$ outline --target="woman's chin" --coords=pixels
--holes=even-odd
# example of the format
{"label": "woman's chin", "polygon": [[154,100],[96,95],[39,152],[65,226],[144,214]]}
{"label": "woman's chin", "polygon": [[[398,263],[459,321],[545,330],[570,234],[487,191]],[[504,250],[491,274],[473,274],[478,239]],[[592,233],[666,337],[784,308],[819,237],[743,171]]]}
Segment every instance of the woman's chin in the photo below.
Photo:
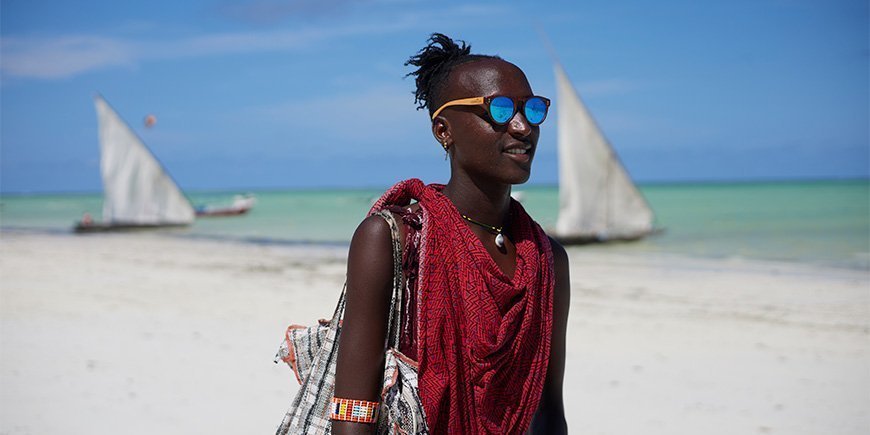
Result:
{"label": "woman's chin", "polygon": [[510,176],[509,179],[508,184],[516,185],[525,183],[529,180],[530,176],[530,168],[527,170],[522,170],[518,171]]}

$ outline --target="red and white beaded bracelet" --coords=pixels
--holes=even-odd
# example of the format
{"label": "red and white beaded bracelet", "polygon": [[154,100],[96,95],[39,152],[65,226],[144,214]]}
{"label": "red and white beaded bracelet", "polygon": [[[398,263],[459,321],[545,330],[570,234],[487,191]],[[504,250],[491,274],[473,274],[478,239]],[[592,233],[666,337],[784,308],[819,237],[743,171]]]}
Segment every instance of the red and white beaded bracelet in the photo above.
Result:
{"label": "red and white beaded bracelet", "polygon": [[330,408],[330,418],[334,420],[355,422],[362,423],[374,423],[377,419],[378,402],[374,402],[362,400],[346,399],[333,397]]}

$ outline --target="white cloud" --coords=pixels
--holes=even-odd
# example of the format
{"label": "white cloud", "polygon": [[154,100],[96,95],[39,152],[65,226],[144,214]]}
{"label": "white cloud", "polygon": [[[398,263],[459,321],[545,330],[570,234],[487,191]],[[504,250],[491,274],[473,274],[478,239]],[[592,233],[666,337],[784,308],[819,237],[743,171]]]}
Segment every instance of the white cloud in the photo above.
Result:
{"label": "white cloud", "polygon": [[69,77],[92,71],[121,66],[132,67],[143,61],[147,61],[259,52],[296,50],[333,39],[354,36],[391,33],[414,27],[414,20],[405,18],[386,25],[363,25],[297,30],[219,33],[169,40],[135,42],[126,39],[95,36],[62,36],[54,38],[28,38],[8,37],[0,39],[2,62],[0,66],[3,76],[42,79],[56,79]]}
{"label": "white cloud", "polygon": [[134,67],[142,62],[195,57],[261,52],[293,51],[341,38],[388,34],[418,28],[424,23],[428,26],[435,25],[439,22],[456,23],[459,18],[475,20],[493,11],[485,8],[461,6],[453,9],[434,12],[420,10],[379,17],[377,21],[368,20],[363,24],[336,24],[332,26],[314,26],[302,29],[215,33],[171,39],[146,39],[138,40],[92,35],[64,35],[56,37],[0,37],[0,53],[2,57],[0,72],[4,78],[58,79],[70,77],[92,71],[118,67]]}
{"label": "white cloud", "polygon": [[135,63],[135,57],[131,45],[121,40],[91,36],[64,36],[56,38],[0,38],[0,51],[2,51],[2,65],[0,65],[3,75],[44,79],[64,78],[88,71],[107,67],[130,66]]}

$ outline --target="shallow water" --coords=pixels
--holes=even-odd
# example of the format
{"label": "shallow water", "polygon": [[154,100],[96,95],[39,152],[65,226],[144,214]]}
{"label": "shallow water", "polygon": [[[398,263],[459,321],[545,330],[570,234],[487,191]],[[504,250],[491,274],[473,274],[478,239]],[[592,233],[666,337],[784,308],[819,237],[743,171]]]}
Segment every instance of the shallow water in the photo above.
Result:
{"label": "shallow water", "polygon": [[[867,180],[712,184],[664,184],[639,186],[655,211],[657,225],[665,229],[664,233],[636,242],[592,247],[609,251],[652,252],[723,258],[752,258],[804,262],[870,270],[870,184]],[[253,191],[259,202],[247,216],[200,219],[190,228],[171,231],[177,235],[237,239],[266,243],[347,243],[356,227],[382,189],[358,189],[354,190],[313,190]],[[6,230],[23,228],[66,232],[87,211],[99,219],[102,197],[98,194],[4,195],[0,201],[0,226]],[[524,192],[523,205],[546,228],[554,226],[558,212],[558,189],[553,186],[521,186],[516,189]],[[194,204],[230,202],[235,192],[192,192],[187,194]]]}

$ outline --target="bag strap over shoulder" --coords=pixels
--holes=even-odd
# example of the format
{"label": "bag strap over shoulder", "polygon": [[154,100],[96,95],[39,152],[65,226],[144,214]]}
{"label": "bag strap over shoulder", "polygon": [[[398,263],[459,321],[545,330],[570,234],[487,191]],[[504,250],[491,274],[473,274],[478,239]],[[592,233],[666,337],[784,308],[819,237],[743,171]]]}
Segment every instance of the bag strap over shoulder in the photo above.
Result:
{"label": "bag strap over shoulder", "polygon": [[[399,344],[401,329],[400,325],[402,301],[402,289],[404,281],[402,267],[402,257],[401,236],[398,224],[390,211],[386,210],[382,210],[376,213],[376,214],[382,217],[390,227],[392,243],[393,268],[394,266],[392,291],[388,321],[388,335],[387,348],[397,348]],[[345,283],[340,296],[339,301],[330,324],[330,328],[335,329],[343,317],[346,303],[346,297],[347,285]]]}
{"label": "bag strap over shoulder", "polygon": [[398,224],[393,215],[389,210],[381,210],[377,214],[384,218],[388,224],[391,230],[393,261],[393,285],[389,315],[388,328],[388,340],[387,344],[388,348],[397,348],[399,345],[401,329],[401,315],[403,288],[402,252],[401,235]]}

